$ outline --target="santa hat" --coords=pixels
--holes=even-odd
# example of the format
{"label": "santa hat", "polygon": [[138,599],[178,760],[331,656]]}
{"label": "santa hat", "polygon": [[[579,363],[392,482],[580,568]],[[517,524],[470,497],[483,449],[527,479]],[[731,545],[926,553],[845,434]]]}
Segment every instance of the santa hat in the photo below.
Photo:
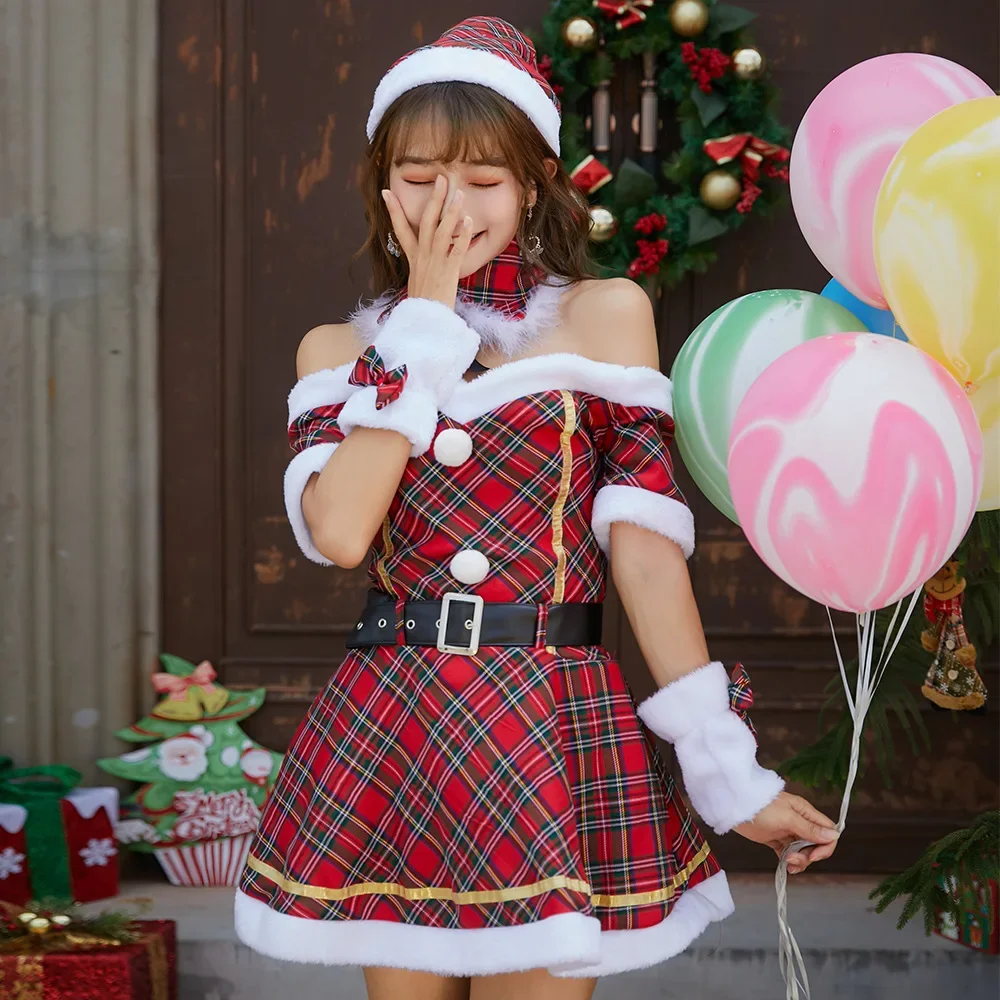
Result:
{"label": "santa hat", "polygon": [[367,124],[367,135],[370,142],[379,122],[388,108],[399,96],[416,87],[429,83],[456,81],[481,84],[505,97],[526,114],[555,153],[559,155],[560,108],[558,99],[552,87],[539,71],[532,42],[503,19],[489,16],[475,16],[467,19],[447,31],[433,43],[417,48],[396,61],[381,80],[375,92]]}

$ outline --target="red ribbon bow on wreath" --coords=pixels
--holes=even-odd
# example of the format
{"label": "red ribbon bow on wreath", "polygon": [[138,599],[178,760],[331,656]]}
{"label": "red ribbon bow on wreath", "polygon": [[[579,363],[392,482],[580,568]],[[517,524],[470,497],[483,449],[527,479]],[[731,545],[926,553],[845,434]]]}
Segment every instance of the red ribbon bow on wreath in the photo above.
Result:
{"label": "red ribbon bow on wreath", "polygon": [[762,170],[768,177],[788,180],[788,168],[780,165],[788,161],[790,155],[788,149],[766,141],[749,133],[739,133],[704,141],[703,147],[706,154],[720,166],[738,159],[743,172],[743,195],[736,211],[747,213],[762,190],[756,184]]}
{"label": "red ribbon bow on wreath", "polygon": [[570,178],[579,189],[586,195],[591,195],[613,179],[613,172],[592,154],[583,159],[570,173]]}
{"label": "red ribbon bow on wreath", "polygon": [[623,0],[623,2],[615,2],[615,0],[594,0],[594,6],[610,18],[618,18],[616,25],[617,30],[623,30],[647,19],[646,14],[641,8],[651,8],[654,4],[654,0]]}
{"label": "red ribbon bow on wreath", "polygon": [[754,697],[751,689],[749,676],[743,664],[737,664],[732,673],[729,687],[730,705],[732,709],[744,722],[756,739],[756,731],[749,717],[749,710],[753,707]]}
{"label": "red ribbon bow on wreath", "polygon": [[407,379],[407,369],[405,364],[387,372],[383,361],[373,344],[368,347],[358,359],[348,380],[350,384],[363,387],[374,386],[378,389],[375,406],[378,411],[400,397]]}

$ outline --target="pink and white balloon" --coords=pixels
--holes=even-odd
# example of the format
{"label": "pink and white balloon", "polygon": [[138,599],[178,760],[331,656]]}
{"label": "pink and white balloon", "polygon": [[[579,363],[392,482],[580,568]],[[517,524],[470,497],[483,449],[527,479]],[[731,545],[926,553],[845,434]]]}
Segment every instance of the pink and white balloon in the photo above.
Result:
{"label": "pink and white balloon", "polygon": [[932,358],[907,343],[872,334],[844,333],[821,337],[796,346],[768,367],[754,382],[737,411],[730,440],[728,467],[733,501],[742,527],[755,551],[778,576],[801,593],[833,608],[858,613],[883,608],[915,590],[949,559],[972,521],[982,485],[983,441],[972,406],[954,378]]}
{"label": "pink and white balloon", "polygon": [[828,84],[811,103],[796,133],[790,159],[790,191],[795,214],[807,243],[829,272],[857,298],[881,309],[888,308],[875,267],[872,230],[877,192],[893,156],[914,131],[941,110],[968,100],[993,95],[991,88],[968,69],[941,57],[920,53],[897,53],[879,56],[851,67]]}

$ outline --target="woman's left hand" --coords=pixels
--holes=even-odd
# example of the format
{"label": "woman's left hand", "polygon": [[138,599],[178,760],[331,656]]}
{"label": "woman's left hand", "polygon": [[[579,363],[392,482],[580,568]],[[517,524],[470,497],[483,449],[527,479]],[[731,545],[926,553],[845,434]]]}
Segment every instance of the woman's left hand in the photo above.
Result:
{"label": "woman's left hand", "polygon": [[783,791],[779,796],[748,822],[735,827],[735,831],[749,840],[772,847],[779,857],[787,846],[795,840],[805,840],[816,845],[791,854],[788,859],[788,872],[794,875],[805,870],[813,862],[829,858],[835,850],[839,836],[835,823],[816,809],[804,798]]}

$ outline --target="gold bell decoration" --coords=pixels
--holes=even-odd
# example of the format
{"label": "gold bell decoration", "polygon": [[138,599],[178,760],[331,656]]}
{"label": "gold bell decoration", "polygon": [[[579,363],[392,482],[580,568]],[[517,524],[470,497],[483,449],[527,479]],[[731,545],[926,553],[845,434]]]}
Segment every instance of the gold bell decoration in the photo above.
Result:
{"label": "gold bell decoration", "polygon": [[733,73],[741,80],[757,80],[765,70],[765,61],[763,55],[758,49],[751,47],[744,47],[734,51],[731,57]]}
{"label": "gold bell decoration", "polygon": [[30,933],[38,935],[44,935],[50,930],[51,922],[46,918],[37,916],[27,922],[27,926]]}
{"label": "gold bell decoration", "polygon": [[674,0],[668,11],[668,15],[671,26],[675,33],[686,38],[692,38],[701,34],[709,24],[709,10],[706,4],[700,0]]}
{"label": "gold bell decoration", "polygon": [[599,37],[597,26],[592,19],[582,16],[578,16],[567,19],[562,28],[562,38],[570,48],[579,51],[587,51],[596,48]]}
{"label": "gold bell decoration", "polygon": [[606,242],[614,236],[617,230],[617,221],[611,210],[601,205],[590,206],[589,213],[591,222],[590,227],[589,238],[592,242],[601,243]]}
{"label": "gold bell decoration", "polygon": [[700,198],[708,208],[718,211],[725,211],[731,209],[739,201],[742,189],[740,181],[725,170],[721,169],[713,169],[706,174],[702,180],[699,191]]}

